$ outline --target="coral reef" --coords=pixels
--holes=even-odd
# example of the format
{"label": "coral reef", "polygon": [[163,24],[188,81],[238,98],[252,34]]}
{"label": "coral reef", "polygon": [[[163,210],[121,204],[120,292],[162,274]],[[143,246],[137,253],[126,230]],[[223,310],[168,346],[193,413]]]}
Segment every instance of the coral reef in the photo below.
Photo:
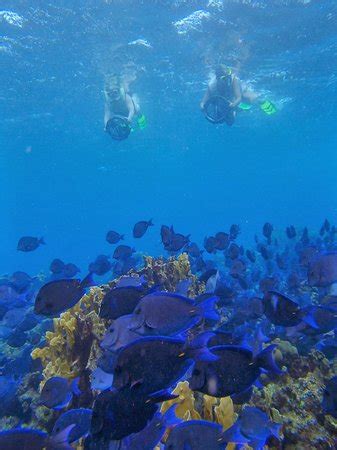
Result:
{"label": "coral reef", "polygon": [[277,339],[275,343],[279,344],[279,349],[282,354],[282,364],[287,367],[287,372],[276,380],[269,382],[260,390],[255,390],[251,399],[250,404],[258,407],[267,412],[275,422],[283,424],[282,430],[284,437],[282,445],[285,450],[300,450],[312,448],[324,450],[335,448],[337,435],[336,430],[337,421],[330,416],[324,416],[321,406],[323,388],[326,380],[330,378],[332,374],[329,362],[322,353],[315,350],[311,351],[307,356],[299,356],[295,347],[288,342]]}

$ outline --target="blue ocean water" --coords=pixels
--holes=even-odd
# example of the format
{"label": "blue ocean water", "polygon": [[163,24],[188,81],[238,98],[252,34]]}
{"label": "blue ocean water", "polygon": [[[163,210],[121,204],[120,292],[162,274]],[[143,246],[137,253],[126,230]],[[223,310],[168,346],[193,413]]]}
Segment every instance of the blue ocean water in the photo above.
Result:
{"label": "blue ocean water", "polygon": [[[239,222],[248,241],[267,219],[279,229],[290,223],[317,227],[325,217],[336,218],[336,70],[336,4],[332,1],[148,1],[82,1],[36,2],[3,0],[1,6],[0,18],[1,36],[0,158],[1,182],[1,272],[6,273],[17,269],[35,272],[46,269],[51,259],[57,256],[72,260],[85,270],[88,262],[98,253],[110,254],[111,248],[104,240],[106,230],[115,229],[130,236],[133,224],[139,220],[153,218],[155,224],[169,223],[200,242],[204,236]],[[257,107],[239,114],[234,127],[214,126],[205,120],[198,107],[211,70],[220,62],[240,66],[239,78],[250,84],[255,91],[264,93],[278,108],[277,114],[268,117]],[[142,110],[148,120],[148,128],[135,132],[124,143],[113,142],[103,130],[104,75],[119,72],[133,74],[132,91],[138,95]],[[17,241],[22,235],[43,236],[47,245],[34,253],[22,254],[16,252]],[[137,250],[157,254],[161,252],[158,230],[152,230],[137,246]],[[147,44],[133,42],[144,39]]]}

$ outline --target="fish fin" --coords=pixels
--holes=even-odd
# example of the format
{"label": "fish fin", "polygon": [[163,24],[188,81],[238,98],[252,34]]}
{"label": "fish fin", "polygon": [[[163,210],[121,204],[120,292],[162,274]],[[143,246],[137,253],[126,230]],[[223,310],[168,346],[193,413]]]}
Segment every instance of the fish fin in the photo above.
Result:
{"label": "fish fin", "polygon": [[90,273],[81,281],[80,285],[82,289],[84,289],[88,287],[95,286],[95,283],[93,279],[93,275],[92,272],[88,272]]}
{"label": "fish fin", "polygon": [[46,245],[46,244],[43,237],[42,236],[39,240],[39,244],[42,245]]}
{"label": "fish fin", "polygon": [[270,431],[272,435],[278,439],[279,439],[280,429],[281,431],[282,425],[283,424],[275,423],[277,424],[272,424],[270,428]]}
{"label": "fish fin", "polygon": [[254,386],[259,389],[262,389],[264,387],[260,380],[258,379],[254,382]]}
{"label": "fish fin", "polygon": [[303,310],[303,314],[302,321],[306,324],[315,329],[319,329],[319,327],[314,318],[313,313],[313,308],[304,308]]}
{"label": "fish fin", "polygon": [[76,425],[77,424],[71,424],[60,432],[59,433],[48,438],[48,444],[47,449],[52,450],[70,450],[74,448],[70,446],[70,445],[68,441],[69,439],[69,435],[72,430]]}
{"label": "fish fin", "polygon": [[162,390],[158,391],[157,391],[148,395],[149,399],[150,399],[154,402],[157,403],[169,400],[171,400],[175,399],[179,397],[179,395],[172,394],[169,390],[165,389]]}
{"label": "fish fin", "polygon": [[166,427],[174,426],[179,424],[183,420],[176,416],[176,409],[178,405],[177,404],[173,404],[164,414],[164,422]]}
{"label": "fish fin", "polygon": [[74,395],[78,396],[82,394],[82,392],[79,388],[79,383],[80,379],[81,378],[77,377],[71,382],[71,388]]}
{"label": "fish fin", "polygon": [[199,334],[194,338],[190,344],[190,347],[195,349],[202,348],[207,346],[208,342],[211,338],[215,336],[215,335],[213,332],[207,331]]}
{"label": "fish fin", "polygon": [[242,444],[249,443],[249,440],[241,433],[239,423],[237,422],[233,425],[223,433],[222,432],[222,437],[225,441],[230,442]]}
{"label": "fish fin", "polygon": [[254,450],[263,450],[263,449],[265,445],[265,439],[263,440],[253,439],[249,442],[249,446]]}
{"label": "fish fin", "polygon": [[147,223],[148,226],[154,226],[153,222],[151,221],[154,219],[151,218]]}
{"label": "fish fin", "polygon": [[120,235],[120,240],[124,240],[125,236],[126,235]]}
{"label": "fish fin", "polygon": [[207,344],[210,339],[215,334],[211,332],[203,332],[195,337],[190,344],[190,350],[192,354],[191,357],[196,361],[208,361],[210,362],[215,361],[219,358],[208,350]]}
{"label": "fish fin", "polygon": [[143,379],[140,379],[136,380],[132,382],[131,381],[131,386],[129,387],[134,388],[136,386],[138,386],[142,384],[144,380]]}
{"label": "fish fin", "polygon": [[203,317],[208,320],[212,320],[217,321],[219,320],[219,315],[215,309],[215,304],[218,300],[218,297],[214,296],[215,297],[210,297],[206,299],[201,303],[199,305],[202,310],[203,314]]}
{"label": "fish fin", "polygon": [[282,374],[283,372],[277,365],[274,358],[273,352],[277,346],[273,344],[267,347],[261,352],[256,356],[255,361],[261,368],[273,373],[278,374]]}

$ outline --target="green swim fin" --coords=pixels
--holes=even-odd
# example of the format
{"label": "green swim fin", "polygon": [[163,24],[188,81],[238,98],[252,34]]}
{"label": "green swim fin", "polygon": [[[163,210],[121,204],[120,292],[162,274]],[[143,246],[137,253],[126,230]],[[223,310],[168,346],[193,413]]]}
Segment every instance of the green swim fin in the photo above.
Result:
{"label": "green swim fin", "polygon": [[269,101],[267,100],[265,100],[261,105],[260,103],[260,107],[263,112],[268,115],[271,115],[277,112],[277,109],[275,105]]}
{"label": "green swim fin", "polygon": [[140,130],[144,130],[147,126],[147,120],[144,114],[142,114],[138,117],[137,122],[138,126]]}
{"label": "green swim fin", "polygon": [[252,105],[248,103],[241,102],[238,106],[239,109],[244,110],[250,110],[252,107]]}

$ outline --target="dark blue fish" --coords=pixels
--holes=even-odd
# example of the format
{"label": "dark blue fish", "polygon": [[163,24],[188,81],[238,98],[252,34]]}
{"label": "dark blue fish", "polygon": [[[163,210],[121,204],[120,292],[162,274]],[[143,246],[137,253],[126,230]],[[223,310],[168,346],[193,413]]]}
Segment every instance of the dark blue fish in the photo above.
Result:
{"label": "dark blue fish", "polygon": [[102,439],[107,440],[120,440],[133,433],[137,433],[144,429],[149,421],[153,418],[158,409],[157,402],[171,399],[176,397],[165,392],[156,394],[158,396],[149,396],[141,392],[138,384],[131,388],[123,388],[119,390],[105,391],[98,395],[94,403],[91,425],[91,434],[94,441]]}
{"label": "dark blue fish", "polygon": [[113,258],[119,260],[124,260],[132,256],[132,255],[135,251],[135,249],[130,247],[131,246],[124,245],[120,245],[116,247],[113,254]]}
{"label": "dark blue fish", "polygon": [[182,377],[195,361],[202,359],[207,361],[215,359],[214,355],[207,350],[206,343],[213,333],[205,333],[198,336],[189,344],[183,339],[162,336],[154,337],[145,337],[133,342],[120,350],[115,361],[113,386],[118,389],[128,386],[133,386],[138,383],[141,385],[140,389],[146,393],[151,393],[167,389],[175,385]]}
{"label": "dark blue fish", "polygon": [[297,233],[296,234],[296,230],[294,226],[292,225],[286,228],[286,233],[288,238],[291,239],[295,238]]}
{"label": "dark blue fish", "polygon": [[155,225],[152,223],[152,219],[148,220],[150,221],[140,221],[135,224],[133,230],[133,237],[135,238],[139,238],[143,237],[149,227]]}
{"label": "dark blue fish", "polygon": [[17,245],[17,250],[19,251],[26,252],[30,252],[35,250],[41,245],[45,245],[44,239],[43,238],[39,238],[28,236],[27,236],[20,238],[20,239]]}
{"label": "dark blue fish", "polygon": [[36,315],[32,312],[27,312],[22,322],[18,325],[18,329],[21,331],[29,331],[36,327],[39,322],[39,321]]}
{"label": "dark blue fish", "polygon": [[83,297],[86,288],[93,285],[92,275],[90,274],[81,281],[77,279],[63,279],[50,282],[41,287],[35,300],[34,313],[42,315],[49,317],[54,317],[72,307]]}
{"label": "dark blue fish", "polygon": [[235,240],[238,236],[240,232],[240,229],[239,225],[233,224],[230,228],[230,232],[229,234],[230,240]]}
{"label": "dark blue fish", "polygon": [[173,232],[173,228],[171,226],[171,228],[165,225],[162,225],[161,228],[161,239],[164,246],[165,247],[169,246]]}
{"label": "dark blue fish", "polygon": [[104,295],[101,305],[99,315],[101,318],[114,320],[118,318],[132,313],[139,302],[146,292],[146,288],[130,286],[131,287],[120,287],[114,288],[110,290]]}
{"label": "dark blue fish", "polygon": [[197,303],[193,300],[178,294],[167,292],[154,292],[143,297],[134,309],[129,327],[132,330],[142,335],[159,335],[163,336],[179,334],[191,328],[199,323],[204,319],[212,320],[216,321],[219,320],[219,316],[215,309],[215,305],[218,299],[214,296],[206,299],[201,303]]}
{"label": "dark blue fish", "polygon": [[234,243],[231,243],[227,250],[227,254],[229,257],[229,258],[233,260],[238,258],[240,254],[240,249],[238,245]]}
{"label": "dark blue fish", "polygon": [[14,429],[0,432],[0,448],[4,450],[42,450],[46,449],[51,450],[74,450],[68,443],[68,435],[73,427],[72,425],[61,432],[61,434],[49,437],[47,433],[35,429],[25,428]]}
{"label": "dark blue fish", "polygon": [[325,414],[329,414],[334,417],[337,418],[337,376],[334,376],[334,377],[327,381],[326,384],[323,394],[322,407]]}
{"label": "dark blue fish", "polygon": [[223,435],[222,425],[203,420],[190,420],[185,422],[182,422],[173,428],[168,437],[165,443],[164,450],[225,450],[227,443]]}
{"label": "dark blue fish", "polygon": [[58,259],[55,259],[51,262],[49,270],[54,274],[60,274],[63,272],[65,265],[65,264],[62,260]]}
{"label": "dark blue fish", "polygon": [[217,250],[222,251],[226,249],[228,247],[230,240],[229,234],[228,234],[224,232],[218,232],[215,234],[216,244],[215,246]]}
{"label": "dark blue fish", "polygon": [[190,388],[208,395],[219,397],[223,397],[241,393],[253,385],[261,374],[263,370],[278,374],[282,373],[275,363],[273,353],[276,347],[275,345],[271,345],[254,357],[253,352],[249,349],[245,347],[226,345],[228,346],[221,346],[211,347],[210,350],[218,359],[211,362],[197,361],[194,367],[190,383]]}
{"label": "dark blue fish", "polygon": [[40,400],[40,404],[45,406],[56,410],[64,408],[72,401],[73,395],[80,395],[81,393],[78,387],[79,378],[75,378],[74,380],[68,380],[64,378],[57,376],[48,379],[44,385],[41,392]]}
{"label": "dark blue fish", "polygon": [[106,240],[108,243],[113,245],[114,244],[118,243],[119,241],[124,239],[124,235],[119,234],[118,232],[112,230],[108,232],[106,236]]}
{"label": "dark blue fish", "polygon": [[271,290],[264,294],[263,301],[264,313],[270,322],[275,325],[287,327],[291,327],[299,325],[302,321],[313,327],[318,328],[314,318],[312,310],[308,309],[302,308],[294,301],[287,296],[276,291]]}
{"label": "dark blue fish", "polygon": [[80,270],[75,264],[71,263],[66,263],[63,269],[63,274],[65,278],[72,278],[76,276],[80,271]]}
{"label": "dark blue fish", "polygon": [[51,437],[59,434],[70,426],[74,425],[69,434],[68,438],[68,442],[71,443],[75,442],[84,437],[87,436],[90,430],[92,414],[92,409],[78,408],[80,409],[72,409],[66,412],[59,416],[54,425],[52,430]]}
{"label": "dark blue fish", "polygon": [[111,262],[109,261],[109,257],[105,255],[99,255],[95,260],[95,261],[89,264],[89,272],[91,272],[99,276],[103,276],[104,275],[111,270],[112,266]]}
{"label": "dark blue fish", "polygon": [[164,414],[157,412],[155,414],[144,429],[123,439],[121,443],[121,450],[153,450],[161,440],[165,433],[167,427],[171,427],[180,423],[181,419],[177,418],[175,414],[176,405],[172,405]]}
{"label": "dark blue fish", "polygon": [[268,244],[270,245],[271,243],[271,238],[273,230],[273,225],[267,222],[266,222],[263,227],[263,234],[267,239]]}
{"label": "dark blue fish", "polygon": [[255,263],[256,259],[256,256],[254,251],[248,249],[247,251],[246,249],[246,255],[250,262]]}
{"label": "dark blue fish", "polygon": [[273,436],[278,439],[281,425],[272,422],[266,413],[256,407],[246,406],[240,415],[238,420],[228,429],[224,433],[224,439],[230,442],[241,444],[247,444],[255,450],[262,450],[264,447],[269,437]]}
{"label": "dark blue fish", "polygon": [[189,254],[188,255],[194,258],[198,258],[201,256],[202,252],[199,248],[197,244],[193,242],[191,242],[185,247],[185,251]]}
{"label": "dark blue fish", "polygon": [[207,252],[211,254],[216,253],[217,249],[217,241],[215,237],[211,236],[210,237],[206,237],[204,240],[204,247]]}
{"label": "dark blue fish", "polygon": [[308,282],[310,286],[325,287],[329,286],[337,281],[337,251],[335,252],[323,252],[314,257],[310,262],[308,270]]}

